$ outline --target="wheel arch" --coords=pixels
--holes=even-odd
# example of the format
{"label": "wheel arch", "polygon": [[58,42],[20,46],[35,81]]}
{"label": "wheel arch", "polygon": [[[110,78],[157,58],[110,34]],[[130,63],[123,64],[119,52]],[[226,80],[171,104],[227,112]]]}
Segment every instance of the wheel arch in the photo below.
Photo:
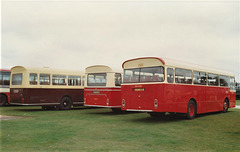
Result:
{"label": "wheel arch", "polygon": [[3,106],[9,103],[9,99],[8,95],[7,95],[4,93],[0,93],[0,96],[4,96],[6,99],[6,103],[3,105],[1,106]]}
{"label": "wheel arch", "polygon": [[70,95],[65,95],[63,96],[62,96],[61,100],[65,97],[66,97],[70,98],[73,103],[72,98]]}

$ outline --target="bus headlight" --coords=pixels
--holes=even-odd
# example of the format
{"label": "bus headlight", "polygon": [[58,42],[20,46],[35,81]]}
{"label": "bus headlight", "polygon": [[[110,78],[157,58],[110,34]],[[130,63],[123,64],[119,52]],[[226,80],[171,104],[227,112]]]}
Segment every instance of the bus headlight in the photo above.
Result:
{"label": "bus headlight", "polygon": [[107,99],[107,103],[106,101],[107,106],[109,106],[109,99]]}
{"label": "bus headlight", "polygon": [[122,108],[125,108],[125,99],[123,99],[122,102]]}
{"label": "bus headlight", "polygon": [[157,109],[158,107],[158,100],[156,98],[154,101],[154,108]]}

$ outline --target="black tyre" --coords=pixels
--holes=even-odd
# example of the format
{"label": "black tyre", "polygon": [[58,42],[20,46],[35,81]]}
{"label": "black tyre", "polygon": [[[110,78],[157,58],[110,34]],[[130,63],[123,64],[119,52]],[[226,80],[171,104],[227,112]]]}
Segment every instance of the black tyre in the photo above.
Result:
{"label": "black tyre", "polygon": [[60,108],[59,106],[60,110],[69,110],[70,109],[72,105],[72,101],[71,98],[67,97],[63,97],[60,102]]}
{"label": "black tyre", "polygon": [[187,118],[190,119],[194,119],[196,117],[197,113],[197,107],[195,101],[191,100],[190,100],[188,104],[187,113]]}
{"label": "black tyre", "polygon": [[8,102],[8,100],[6,96],[2,94],[0,96],[0,106],[5,106]]}
{"label": "black tyre", "polygon": [[47,106],[42,106],[42,110],[47,110]]}
{"label": "black tyre", "polygon": [[226,113],[227,112],[229,107],[229,103],[227,99],[225,99],[223,106],[223,113]]}

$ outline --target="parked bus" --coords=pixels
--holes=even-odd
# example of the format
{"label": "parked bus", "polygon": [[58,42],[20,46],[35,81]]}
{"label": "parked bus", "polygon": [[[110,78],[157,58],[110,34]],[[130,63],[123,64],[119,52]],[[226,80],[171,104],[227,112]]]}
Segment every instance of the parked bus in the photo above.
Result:
{"label": "parked bus", "polygon": [[9,87],[10,83],[10,74],[11,74],[10,70],[4,69],[0,69],[0,106],[5,106],[10,100],[10,91]]}
{"label": "parked bus", "polygon": [[240,83],[236,83],[236,98],[239,99],[240,99]]}
{"label": "parked bus", "polygon": [[122,76],[121,72],[114,70],[111,68],[107,66],[101,65],[94,65],[96,66],[91,66],[86,68],[85,73],[86,71],[86,82],[84,92],[84,106],[103,107],[112,108],[113,111],[117,111],[121,110],[121,88]]}
{"label": "parked bus", "polygon": [[11,97],[10,104],[21,105],[42,106],[43,109],[46,109],[54,107],[64,110],[70,109],[72,105],[83,105],[84,81],[84,72],[59,70],[55,70],[50,68],[31,68],[20,66],[16,66],[11,69],[11,74],[10,95]]}
{"label": "parked bus", "polygon": [[122,65],[123,69],[124,69],[122,89],[122,110],[147,112],[152,116],[158,116],[165,115],[165,112],[174,113],[186,113],[187,118],[192,119],[198,114],[219,111],[227,112],[229,108],[235,107],[236,103],[235,77],[233,73],[223,71],[209,68],[202,66],[185,63],[172,60],[153,57],[146,57],[144,58],[138,58],[125,61]]}

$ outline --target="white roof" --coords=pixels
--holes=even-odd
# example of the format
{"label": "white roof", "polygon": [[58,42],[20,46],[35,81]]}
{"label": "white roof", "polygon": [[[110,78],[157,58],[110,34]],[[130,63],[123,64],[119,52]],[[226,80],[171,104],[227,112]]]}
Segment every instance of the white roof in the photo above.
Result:
{"label": "white roof", "polygon": [[22,72],[35,73],[33,72],[37,73],[41,73],[54,74],[59,74],[70,75],[68,74],[75,75],[82,75],[86,74],[82,71],[65,70],[56,69],[48,68],[44,68],[46,67],[42,68],[27,67],[21,66],[16,66],[12,68],[11,67],[11,72],[13,73]]}
{"label": "white roof", "polygon": [[223,70],[213,68],[205,66],[194,64],[186,62],[180,61],[175,60],[166,58],[148,57],[145,57],[141,58],[137,58],[125,61],[122,65],[123,68],[126,69],[144,67],[158,66],[162,66],[164,65],[170,67],[188,69],[203,72],[219,74],[223,75],[227,75],[232,76],[234,77],[234,73]]}
{"label": "white roof", "polygon": [[94,66],[90,66],[85,69],[85,72],[88,73],[122,73],[121,70],[112,69],[111,67],[104,65],[92,65]]}

